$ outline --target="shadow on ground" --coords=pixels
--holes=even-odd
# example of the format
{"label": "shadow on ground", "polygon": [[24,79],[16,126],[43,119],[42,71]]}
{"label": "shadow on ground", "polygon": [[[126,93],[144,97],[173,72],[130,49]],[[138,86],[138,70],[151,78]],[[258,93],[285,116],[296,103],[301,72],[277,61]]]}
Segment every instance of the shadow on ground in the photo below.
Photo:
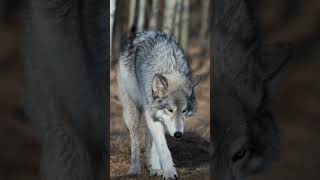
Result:
{"label": "shadow on ground", "polygon": [[[208,159],[209,155],[209,142],[195,133],[191,132],[186,132],[181,139],[176,139],[172,137],[168,136],[166,137],[170,151],[171,151],[172,157],[178,171],[179,177],[182,179],[209,179],[209,173],[208,168],[209,163]],[[153,176],[149,176],[148,171],[147,164],[144,157],[144,146],[141,147],[142,170],[141,175],[134,177],[130,177],[125,175],[130,166],[130,139],[128,135],[129,133],[125,134],[121,132],[113,132],[113,136],[111,138],[112,143],[110,148],[113,155],[111,160],[114,166],[118,164],[121,171],[114,170],[116,175],[112,176],[111,179],[162,179],[159,177]]]}
{"label": "shadow on ground", "polygon": [[181,140],[173,138],[174,137],[167,136],[167,140],[170,151],[171,150],[174,163],[175,163],[176,167],[181,168],[193,168],[201,166],[209,163],[208,156],[209,158],[209,142],[208,142],[204,139],[195,133],[191,132],[186,132]]}

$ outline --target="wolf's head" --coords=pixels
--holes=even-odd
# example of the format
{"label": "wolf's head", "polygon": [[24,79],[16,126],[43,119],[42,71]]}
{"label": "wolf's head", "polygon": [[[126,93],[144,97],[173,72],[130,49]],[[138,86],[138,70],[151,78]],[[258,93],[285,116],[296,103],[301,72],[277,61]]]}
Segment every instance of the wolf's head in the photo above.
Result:
{"label": "wolf's head", "polygon": [[213,104],[214,104],[212,137],[214,141],[213,164],[213,171],[216,178],[223,180],[240,180],[246,177],[262,170],[268,166],[273,160],[278,158],[279,152],[279,140],[278,129],[273,118],[273,114],[271,110],[269,92],[269,84],[283,66],[288,57],[290,47],[269,46],[270,51],[266,54],[259,54],[259,58],[247,56],[248,63],[243,64],[235,71],[224,72],[217,70],[220,74],[214,75]]}
{"label": "wolf's head", "polygon": [[154,111],[153,115],[155,118],[163,123],[166,130],[171,136],[178,138],[182,137],[184,129],[184,122],[186,118],[190,116],[195,112],[197,108],[197,104],[195,96],[195,88],[202,78],[201,76],[190,76],[186,78],[179,78],[171,76],[173,78],[168,78],[160,74],[156,74],[153,78],[152,87],[153,99],[154,97],[153,106]]}
{"label": "wolf's head", "polygon": [[291,53],[291,47],[286,44],[268,45],[263,45],[261,35],[255,15],[254,5],[254,1],[244,0],[215,0],[211,5],[212,28],[213,32],[211,39],[213,52],[211,54],[213,61],[213,91],[212,95],[213,107],[213,116],[211,134],[213,141],[213,151],[211,155],[211,159],[213,163],[211,167],[213,179],[222,180],[242,180],[249,176],[266,168],[279,155],[279,140],[278,129],[274,121],[269,100],[269,86],[272,79],[274,79],[282,68]]}

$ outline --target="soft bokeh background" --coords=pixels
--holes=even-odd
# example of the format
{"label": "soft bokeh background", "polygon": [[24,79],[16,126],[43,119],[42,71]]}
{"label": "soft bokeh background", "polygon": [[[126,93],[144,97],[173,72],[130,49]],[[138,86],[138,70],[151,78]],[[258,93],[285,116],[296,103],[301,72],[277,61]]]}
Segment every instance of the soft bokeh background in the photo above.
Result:
{"label": "soft bokeh background", "polygon": [[[275,107],[277,114],[277,119],[281,132],[281,158],[279,162],[275,163],[270,170],[250,179],[259,180],[281,180],[285,179],[296,180],[319,180],[318,170],[320,166],[320,140],[320,59],[320,1],[316,0],[259,0],[256,8],[266,40],[270,42],[285,41],[292,41],[296,46],[296,55],[288,65],[287,71],[283,72],[277,83],[276,100]],[[40,148],[32,129],[29,120],[24,118],[20,105],[23,88],[23,70],[21,60],[21,54],[18,49],[21,40],[22,22],[22,0],[0,0],[0,180],[39,180],[38,169]],[[120,115],[120,107],[117,103],[117,98],[113,92],[111,100],[112,113],[113,117],[110,122],[112,127],[111,144],[111,161],[114,165],[111,172],[114,177],[124,174],[129,166],[129,139]],[[199,128],[208,124],[209,111],[204,109],[208,106],[203,99],[210,100],[206,94],[209,90],[207,81],[199,88],[201,92],[197,95],[200,100],[199,105],[199,112],[194,119],[199,119],[198,126],[195,122],[192,136],[197,140],[201,139],[196,146],[192,137],[189,145],[183,141],[181,146],[175,141],[171,144],[174,152],[182,152],[182,158],[188,157],[185,162],[181,161],[181,166],[187,167],[188,160],[194,158],[199,162],[206,162],[203,157],[187,153],[192,149],[197,149],[199,154],[204,154],[207,150],[207,138],[206,128]],[[202,16],[196,13],[201,7],[199,0],[191,0],[191,11],[190,40],[188,52],[193,63],[193,70],[200,73],[208,71],[208,59],[206,53],[201,52],[203,48],[197,39]],[[195,176],[186,167],[186,171],[182,172],[185,176]],[[200,167],[197,179],[201,179],[203,172]],[[116,56],[118,52],[114,50],[114,62],[116,62]],[[122,18],[126,21],[127,14],[123,13]],[[185,147],[183,151],[174,149],[179,147]],[[175,153],[174,157],[179,160],[179,153]],[[120,36],[126,38],[126,32]],[[118,29],[114,31],[125,32]],[[126,24],[122,29],[127,29]],[[197,167],[203,166],[196,163]],[[115,91],[117,86],[112,87]],[[120,41],[115,39],[115,43]],[[114,79],[114,74],[110,76]]]}

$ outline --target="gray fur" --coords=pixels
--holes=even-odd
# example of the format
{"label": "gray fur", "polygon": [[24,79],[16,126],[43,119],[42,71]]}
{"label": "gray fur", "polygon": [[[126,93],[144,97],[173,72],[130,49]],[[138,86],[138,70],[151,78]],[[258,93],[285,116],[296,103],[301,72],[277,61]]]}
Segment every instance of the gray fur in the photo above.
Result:
{"label": "gray fur", "polygon": [[173,178],[177,175],[176,170],[172,161],[171,155],[166,143],[164,133],[167,132],[172,136],[178,131],[183,132],[185,118],[192,115],[196,110],[196,102],[194,88],[201,80],[196,76],[192,76],[190,67],[182,50],[174,38],[164,33],[152,31],[147,31],[135,34],[127,39],[123,46],[121,51],[118,69],[118,78],[119,96],[124,109],[123,112],[124,119],[129,130],[131,138],[131,167],[129,171],[129,175],[140,174],[138,126],[140,121],[140,114],[144,112],[147,125],[146,133],[147,137],[146,146],[146,155],[150,165],[150,174],[155,174],[162,175],[166,178]]}
{"label": "gray fur", "polygon": [[261,171],[270,165],[273,159],[277,159],[279,152],[279,140],[278,129],[274,121],[270,105],[269,88],[269,83],[278,73],[285,63],[288,58],[289,50],[287,46],[272,46],[275,48],[263,47],[251,7],[247,0],[216,0],[211,4],[214,12],[212,19],[213,23],[212,49],[213,47],[212,59],[214,60],[213,67],[213,114],[212,133],[214,150],[211,158],[213,162],[211,167],[213,179],[226,180],[242,180],[253,174]]}
{"label": "gray fur", "polygon": [[106,179],[106,145],[107,141],[106,92],[107,43],[108,27],[107,5],[105,1],[87,0],[74,1],[70,0],[33,0],[26,2],[26,12],[24,42],[24,64],[26,99],[26,111],[32,122],[40,138],[42,151],[40,174],[43,180],[83,180]]}

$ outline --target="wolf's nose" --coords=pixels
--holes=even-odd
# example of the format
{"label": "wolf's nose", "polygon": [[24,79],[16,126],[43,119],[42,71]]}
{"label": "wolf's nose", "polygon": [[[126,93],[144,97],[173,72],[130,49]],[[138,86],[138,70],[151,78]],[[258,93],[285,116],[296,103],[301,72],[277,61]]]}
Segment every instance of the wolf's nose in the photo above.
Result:
{"label": "wolf's nose", "polygon": [[175,132],[174,135],[175,138],[181,138],[182,136],[182,132]]}

